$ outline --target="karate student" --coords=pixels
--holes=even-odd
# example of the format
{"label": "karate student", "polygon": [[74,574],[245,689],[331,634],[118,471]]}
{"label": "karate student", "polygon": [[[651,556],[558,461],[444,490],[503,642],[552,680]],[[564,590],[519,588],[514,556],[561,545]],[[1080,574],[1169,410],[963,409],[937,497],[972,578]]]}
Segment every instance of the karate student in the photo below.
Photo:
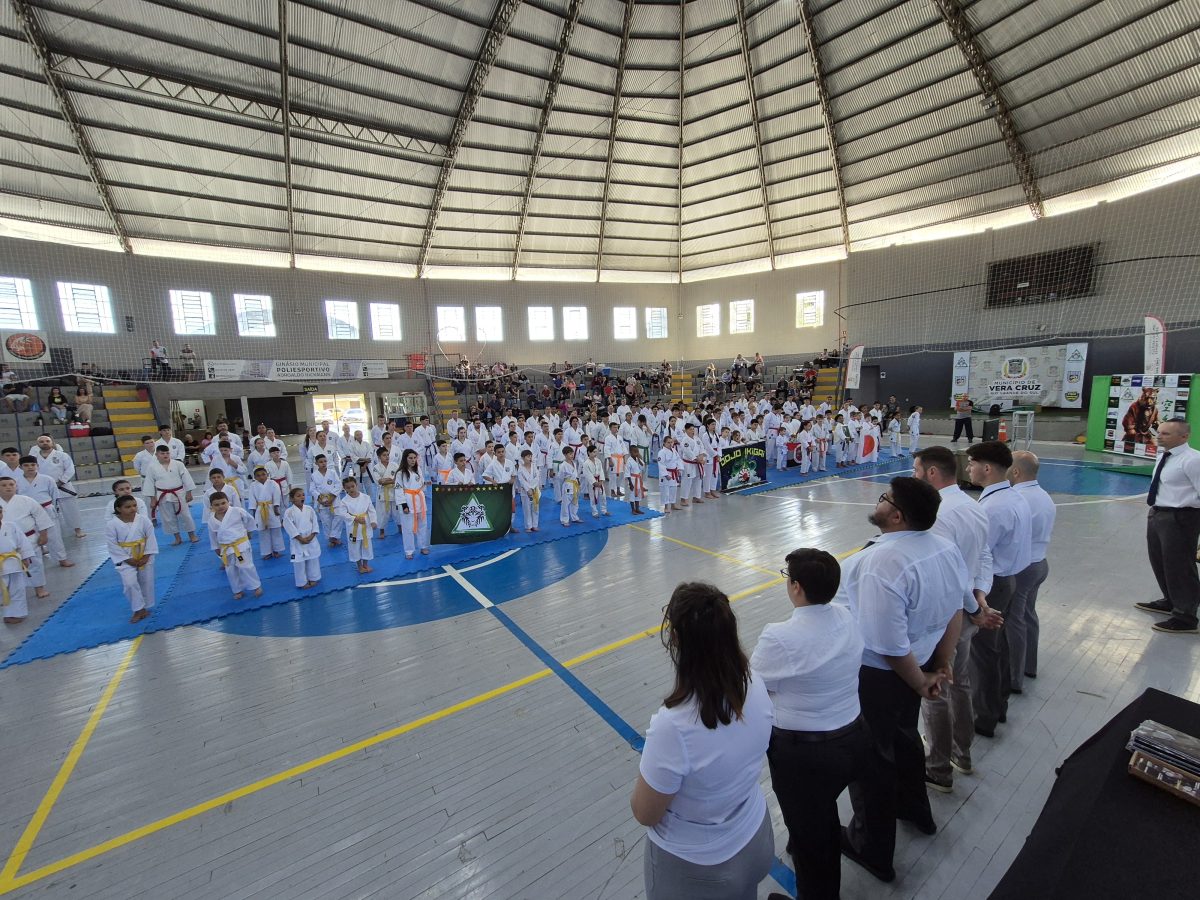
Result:
{"label": "karate student", "polygon": [[344,444],[344,454],[342,475],[354,477],[367,493],[374,495],[375,486],[370,473],[370,466],[375,458],[373,445],[363,439],[363,434],[361,430],[354,430],[353,438]]}
{"label": "karate student", "polygon": [[721,496],[718,492],[720,477],[720,436],[717,431],[716,419],[710,418],[705,421],[703,432],[698,437],[705,459],[703,475],[703,489],[704,497],[708,499],[717,499]]}
{"label": "karate student", "polygon": [[553,474],[551,470],[551,457],[554,441],[547,421],[543,419],[540,423],[540,431],[535,435],[531,448],[533,455],[533,464],[543,479],[542,483],[545,484],[552,480]]}
{"label": "karate student", "polygon": [[568,446],[565,441],[563,432],[561,428],[557,428],[553,431],[548,460],[548,468],[547,475],[553,487],[555,501],[561,503],[562,499],[560,491],[561,484],[557,476],[559,468],[564,460],[564,452]]}
{"label": "karate student", "polygon": [[17,479],[18,493],[34,500],[45,510],[52,524],[47,530],[49,555],[61,567],[73,567],[74,563],[68,558],[63,540],[57,507],[58,491],[55,481],[47,475],[39,473],[36,458],[32,456],[20,457],[21,474]]}
{"label": "karate student", "polygon": [[[558,493],[561,498],[560,523],[565,526],[582,522],[578,514],[580,486],[579,474],[575,464],[575,450],[569,445],[563,449],[563,461],[558,470]],[[0,481],[0,487],[4,482]]]}
{"label": "karate student", "polygon": [[376,460],[370,465],[371,476],[376,486],[375,507],[379,539],[385,539],[387,526],[390,521],[395,520],[399,531],[403,531],[397,500],[397,492],[395,470],[392,466],[390,453],[387,448],[380,446],[375,451]]}
{"label": "karate student", "polygon": [[119,495],[114,501],[114,513],[105,524],[105,539],[108,552],[122,583],[122,588],[132,610],[131,625],[148,617],[155,603],[154,584],[154,559],[159,550],[154,529],[148,518],[140,513],[137,500],[130,495]]}
{"label": "karate student", "polygon": [[601,513],[606,516],[610,515],[607,506],[607,495],[604,482],[607,478],[605,462],[600,458],[597,445],[593,444],[588,447],[587,456],[580,469],[581,473],[581,482],[586,488],[586,492],[589,499],[592,518],[599,518]]}
{"label": "karate student", "polygon": [[785,471],[788,466],[789,456],[788,444],[790,440],[790,434],[791,418],[790,414],[782,413],[780,419],[780,426],[775,439],[775,450],[776,470]]}
{"label": "karate student", "polygon": [[290,494],[290,487],[291,471],[285,455],[278,445],[268,445],[269,459],[264,465],[269,478],[279,487],[281,497],[286,499]]}
{"label": "karate student", "polygon": [[150,519],[148,508],[142,498],[133,495],[131,482],[127,479],[119,479],[111,484],[111,491],[114,496],[114,500],[121,497],[126,496],[132,497],[135,501],[138,514]]}
{"label": "karate student", "polygon": [[454,457],[449,448],[449,442],[444,439],[437,442],[437,451],[434,455],[433,466],[434,484],[446,485],[451,472],[455,465]]}
{"label": "karate student", "polygon": [[323,453],[313,458],[315,467],[309,477],[308,494],[316,509],[321,525],[321,529],[328,537],[330,548],[342,545],[340,537],[343,530],[343,521],[334,513],[334,506],[341,489],[341,480],[329,466],[329,460]]}
{"label": "karate student", "polygon": [[498,446],[494,448],[494,457],[486,462],[482,471],[482,482],[489,484],[506,484],[512,481],[515,472],[515,468],[508,459],[505,447]]}
{"label": "karate student", "polygon": [[920,429],[921,416],[924,408],[918,405],[913,405],[910,410],[910,414],[908,418],[909,450],[910,454],[915,454],[919,449]]}
{"label": "karate student", "polygon": [[[580,418],[576,415],[571,415],[568,421],[568,425],[563,428],[563,435],[565,443],[573,450],[573,457],[578,457],[583,447],[583,432],[580,426]],[[573,461],[572,466],[577,465]]]}
{"label": "karate student", "polygon": [[678,450],[683,466],[680,506],[688,506],[692,498],[697,503],[704,503],[701,494],[706,460],[701,446],[696,436],[696,425],[690,421],[685,424],[683,438],[679,440]]}
{"label": "karate student", "polygon": [[285,464],[288,460],[288,453],[284,441],[278,438],[274,429],[268,428],[265,433],[265,438],[264,442],[268,453],[274,448],[278,448],[280,452],[280,458]]}
{"label": "karate student", "polygon": [[796,436],[796,442],[799,446],[799,451],[801,455],[801,475],[809,474],[812,463],[812,455],[815,448],[815,438],[812,433],[812,420],[805,420]]}
{"label": "karate student", "polygon": [[456,436],[450,443],[449,452],[452,460],[457,459],[457,455],[461,453],[470,461],[474,459],[475,455],[475,446],[465,427],[457,429]]}
{"label": "karate student", "polygon": [[475,476],[469,466],[469,462],[466,453],[459,452],[454,455],[454,467],[449,474],[445,483],[452,486],[467,485],[475,484]]}
{"label": "karate student", "polygon": [[290,504],[283,514],[282,525],[290,540],[290,554],[293,566],[296,588],[307,589],[316,586],[321,579],[320,557],[321,553],[319,520],[315,510],[305,504],[305,489],[296,486],[289,493]]}
{"label": "karate student", "polygon": [[225,482],[224,473],[221,468],[212,468],[208,474],[208,484],[204,492],[204,499],[202,505],[202,521],[207,527],[211,514],[211,509],[208,500],[212,495],[219,492],[224,494],[231,505],[245,507],[244,499],[237,488]]}
{"label": "karate student", "polygon": [[265,437],[259,436],[254,439],[252,449],[246,458],[246,465],[251,472],[258,466],[264,466],[269,461],[270,457],[265,444]]}
{"label": "karate student", "polygon": [[646,498],[645,479],[645,464],[639,446],[635,445],[630,447],[626,470],[626,474],[629,485],[629,494],[631,506],[631,512],[635,515],[643,514],[640,504]]}
{"label": "karate student", "polygon": [[[165,444],[170,448],[170,458],[183,462],[186,456],[186,451],[183,442],[174,436],[171,426],[164,424],[158,427],[159,437],[154,446]],[[224,437],[229,438],[228,433]]]}
{"label": "karate student", "polygon": [[829,445],[830,429],[828,419],[822,414],[818,414],[814,421],[812,431],[814,439],[813,456],[813,471],[826,471],[826,459]]}
{"label": "karate student", "polygon": [[369,496],[360,491],[357,480],[350,475],[342,479],[343,495],[335,502],[334,509],[335,513],[347,529],[349,561],[356,563],[358,574],[364,574],[374,571],[369,563],[373,558],[373,530],[376,525],[374,504]]}
{"label": "karate student", "polygon": [[659,476],[660,493],[664,514],[668,514],[676,508],[677,493],[680,485],[682,474],[682,461],[675,449],[675,438],[668,433],[663,436],[662,441],[663,445],[657,456]]}
{"label": "karate student", "polygon": [[437,430],[430,422],[429,416],[420,416],[420,423],[413,433],[419,445],[422,471],[430,473],[434,472],[434,465],[435,449],[437,445]]}
{"label": "karate student", "polygon": [[239,457],[233,454],[231,442],[222,440],[219,454],[212,460],[212,468],[220,468],[224,473],[226,482],[233,485],[237,490],[243,500],[245,500],[248,492],[247,484],[249,480],[249,474],[245,465]]}
{"label": "karate student", "polygon": [[139,476],[145,478],[145,469],[155,458],[154,447],[155,449],[155,438],[149,435],[142,435],[142,449],[134,457],[131,464]]}
{"label": "karate student", "polygon": [[284,549],[282,525],[280,518],[283,499],[277,484],[269,478],[265,466],[257,466],[254,471],[253,478],[248,487],[248,500],[258,520],[260,554],[264,560],[282,557]]}
{"label": "karate student", "polygon": [[516,471],[515,489],[520,500],[524,524],[527,532],[537,532],[540,515],[541,472],[533,463],[534,455],[531,449],[521,451],[521,462]]}
{"label": "karate student", "polygon": [[620,433],[620,425],[616,422],[610,422],[608,430],[608,434],[603,438],[604,456],[608,466],[610,481],[611,496],[615,498],[624,493],[623,488],[625,463],[629,450],[629,445],[622,437]]}
{"label": "karate student", "polygon": [[158,444],[155,451],[156,459],[148,466],[143,485],[143,494],[152,498],[150,504],[152,513],[157,513],[165,533],[174,537],[173,545],[183,544],[181,531],[186,530],[192,543],[198,542],[195,524],[189,506],[193,499],[195,484],[190,473],[181,461],[171,458],[168,445]]}
{"label": "karate student", "polygon": [[40,555],[29,538],[12,518],[4,516],[4,509],[0,507],[0,606],[3,610],[3,622],[8,625],[20,624],[28,616],[27,585],[31,578],[35,558]]}
{"label": "karate student", "polygon": [[419,453],[414,449],[405,449],[402,454],[400,464],[395,474],[397,489],[396,502],[399,512],[399,521],[406,558],[413,559],[415,549],[419,549],[422,555],[429,555],[430,533],[430,519],[425,496],[425,484],[421,469]]}
{"label": "karate student", "polygon": [[899,456],[904,455],[901,449],[901,423],[898,415],[890,416],[887,427],[889,438],[891,456],[895,458]]}
{"label": "karate student", "polygon": [[20,452],[18,448],[14,447],[8,447],[0,451],[0,476],[13,478],[15,480],[21,477],[20,461]]}
{"label": "karate student", "polygon": [[35,458],[39,472],[53,479],[57,488],[56,496],[58,512],[64,529],[72,529],[76,538],[83,538],[86,533],[82,530],[77,498],[77,493],[69,484],[76,478],[76,469],[70,456],[55,445],[53,438],[47,434],[42,434],[37,439],[35,447],[30,449],[30,455]]}
{"label": "karate student", "polygon": [[235,600],[243,599],[245,589],[252,589],[255,597],[262,597],[262,588],[253,560],[248,531],[255,530],[256,519],[241,506],[233,506],[223,492],[216,492],[208,497],[210,507],[209,530],[210,546],[221,561]]}

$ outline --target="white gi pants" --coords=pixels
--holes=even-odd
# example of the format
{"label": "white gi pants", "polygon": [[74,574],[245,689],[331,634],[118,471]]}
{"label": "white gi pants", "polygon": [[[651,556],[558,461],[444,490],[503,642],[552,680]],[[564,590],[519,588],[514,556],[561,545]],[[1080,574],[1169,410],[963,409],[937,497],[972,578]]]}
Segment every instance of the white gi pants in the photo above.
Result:
{"label": "white gi pants", "polygon": [[121,564],[116,567],[121,581],[123,591],[130,604],[131,611],[135,613],[143,609],[151,609],[155,605],[154,584],[154,561],[152,557],[146,564],[139,568],[131,565]]}
{"label": "white gi pants", "polygon": [[179,535],[183,530],[192,535],[197,529],[188,504],[184,498],[186,493],[182,488],[176,493],[166,493],[159,490],[158,497],[157,516],[163,528],[164,533],[170,535]]}

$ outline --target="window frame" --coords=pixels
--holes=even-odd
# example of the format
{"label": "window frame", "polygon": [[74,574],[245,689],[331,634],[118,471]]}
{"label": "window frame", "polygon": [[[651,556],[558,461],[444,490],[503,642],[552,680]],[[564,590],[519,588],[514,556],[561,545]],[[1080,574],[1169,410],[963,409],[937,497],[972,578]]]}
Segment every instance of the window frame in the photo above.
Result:
{"label": "window frame", "polygon": [[[728,301],[729,313],[729,335],[752,334],[755,329],[755,303],[753,298],[744,298]],[[748,309],[748,315],[746,319],[748,327],[739,327],[738,316],[738,309]]]}
{"label": "window frame", "polygon": [[[479,343],[501,342],[504,340],[503,307],[499,305],[474,306],[475,340]],[[487,317],[491,317],[491,311],[495,312],[495,334],[489,333],[480,320],[483,311],[488,311]]]}
{"label": "window frame", "polygon": [[[650,340],[660,340],[669,338],[669,310],[665,307],[646,307],[645,312],[645,339]],[[656,324],[661,324],[661,335],[654,333]],[[657,323],[654,321],[658,313],[661,313],[661,323]]]}
{"label": "window frame", "polygon": [[[448,305],[437,305],[435,309],[436,334],[438,342],[445,341],[451,343],[466,343],[467,337],[466,310],[464,306]],[[455,313],[459,321],[451,324],[443,324],[443,312]],[[443,333],[451,329],[456,329],[459,333],[458,338]]]}
{"label": "window frame", "polygon": [[[825,290],[796,292],[796,322],[795,327],[798,329],[823,327],[824,322]],[[816,298],[816,307],[818,314],[815,322],[807,324],[802,321],[806,302],[805,298]]]}
{"label": "window frame", "polygon": [[[56,284],[64,330],[70,332],[116,334],[116,328],[111,293],[107,286],[65,281],[61,281]],[[94,319],[94,323],[81,324],[78,306],[80,298],[76,296],[76,288],[90,291],[93,295],[90,301],[96,305],[95,310],[88,314]]]}
{"label": "window frame", "polygon": [[[371,301],[367,306],[371,324],[371,340],[383,342],[403,340],[403,331],[400,304],[383,301]],[[395,332],[394,336],[381,336],[379,316],[376,310],[389,310],[388,315],[394,315],[395,320],[394,324]]]}
{"label": "window frame", "polygon": [[[278,336],[274,317],[272,296],[268,295],[241,293],[234,293],[233,300],[236,327],[239,337],[253,338],[274,338]],[[247,311],[244,307],[246,301],[254,301],[259,303],[260,308],[257,314],[263,318],[263,330],[259,331],[248,330],[249,317],[256,314]]]}
{"label": "window frame", "polygon": [[[39,331],[38,318],[31,280],[14,276],[0,276],[0,330],[9,331]],[[13,325],[6,324],[4,317],[11,312],[20,323]],[[11,285],[11,291],[5,290],[8,285]],[[11,300],[11,305],[6,306],[5,303]]]}
{"label": "window frame", "polygon": [[[570,306],[563,306],[561,311],[562,317],[563,341],[589,341],[589,326],[588,307],[578,305]],[[581,313],[582,327],[582,333],[569,334],[568,319],[576,313]]]}
{"label": "window frame", "polygon": [[[613,306],[613,330],[614,340],[623,341],[638,340],[638,309],[634,306]],[[621,313],[626,313],[628,321],[624,324],[625,334],[622,333],[622,324],[617,317]]]}
{"label": "window frame", "polygon": [[[337,299],[327,299],[323,301],[327,328],[327,340],[359,340],[361,336],[361,325],[358,307],[358,301]],[[335,330],[333,312],[339,306],[352,315],[353,321],[349,322],[350,316],[345,317],[344,326],[353,329],[353,334],[337,334]]]}
{"label": "window frame", "polygon": [[[701,304],[696,307],[697,333],[697,338],[712,337],[717,337],[721,335],[721,318],[722,312],[720,303],[711,303],[709,304]],[[706,315],[711,319],[712,330],[707,332],[703,329]]]}
{"label": "window frame", "polygon": [[[528,336],[531,342],[540,342],[555,341],[555,323],[554,306],[532,305],[526,307]],[[545,311],[545,320],[543,324],[547,333],[543,335],[535,334],[534,310]]]}

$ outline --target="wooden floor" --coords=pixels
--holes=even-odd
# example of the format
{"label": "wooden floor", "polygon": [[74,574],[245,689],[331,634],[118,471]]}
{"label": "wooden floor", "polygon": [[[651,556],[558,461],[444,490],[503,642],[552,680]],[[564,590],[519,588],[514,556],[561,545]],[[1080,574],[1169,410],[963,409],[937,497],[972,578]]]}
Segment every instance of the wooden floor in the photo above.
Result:
{"label": "wooden floor", "polygon": [[[0,895],[47,898],[603,898],[641,898],[643,833],[627,809],[640,737],[669,686],[668,660],[655,632],[669,591],[682,579],[710,579],[735,598],[743,642],[750,649],[765,623],[786,618],[790,609],[777,572],[788,550],[815,545],[839,554],[861,545],[873,532],[864,519],[886,478],[836,479],[754,496],[733,496],[647,524],[613,529],[599,557],[539,590],[490,608],[491,597],[512,592],[487,569],[447,574],[481,603],[478,612],[391,630],[303,637],[254,636],[253,622],[181,629],[0,671],[0,756],[6,763],[0,815]],[[930,839],[900,825],[895,884],[884,886],[845,862],[842,897],[977,898],[986,896],[1018,852],[1065,756],[1147,686],[1200,700],[1200,639],[1156,634],[1132,602],[1157,596],[1144,556],[1144,500],[1058,492],[1059,517],[1040,605],[1044,639],[1039,678],[1014,700],[996,740],[979,739],[974,753],[977,775],[958,778],[953,795],[931,795],[939,833]],[[394,588],[382,603],[427,603],[420,583]],[[84,578],[91,565],[52,573],[58,597]],[[1,657],[50,610],[40,609],[26,626],[0,634]],[[1035,446],[1046,458],[1080,458],[1073,446]],[[764,766],[779,855],[786,839]],[[99,532],[102,513],[99,501],[90,504],[89,531]],[[94,541],[78,554],[97,560]],[[759,897],[781,886],[768,878]]]}

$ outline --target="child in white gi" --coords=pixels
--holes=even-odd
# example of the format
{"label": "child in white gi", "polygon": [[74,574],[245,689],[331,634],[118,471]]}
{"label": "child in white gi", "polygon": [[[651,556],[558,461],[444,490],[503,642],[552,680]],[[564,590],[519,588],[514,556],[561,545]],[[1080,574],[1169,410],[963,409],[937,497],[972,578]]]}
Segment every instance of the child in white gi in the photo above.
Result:
{"label": "child in white gi", "polygon": [[347,528],[349,561],[357,563],[358,574],[364,574],[374,571],[368,562],[373,559],[373,530],[376,524],[374,503],[368,495],[360,491],[357,480],[353,476],[348,476],[341,481],[345,494],[337,500],[334,506],[335,513]]}
{"label": "child in white gi", "polygon": [[129,495],[117,496],[114,502],[114,514],[105,524],[105,540],[110,557],[122,582],[122,588],[132,610],[131,625],[148,617],[155,603],[154,584],[154,558],[159,551],[154,530],[148,518],[139,513],[137,499]]}
{"label": "child in white gi", "polygon": [[909,447],[910,454],[914,454],[919,451],[920,428],[920,424],[923,407],[919,406],[913,406],[908,417]]}
{"label": "child in white gi", "polygon": [[375,509],[379,539],[385,539],[388,522],[395,520],[399,531],[403,531],[399,511],[395,473],[391,463],[390,451],[385,447],[380,446],[375,452],[376,460],[370,464],[371,476],[376,486]]}
{"label": "child in white gi", "polygon": [[677,494],[682,476],[681,466],[682,462],[675,448],[675,438],[668,433],[662,437],[662,445],[657,457],[659,476],[660,493],[662,501],[664,514],[668,514],[676,508]]}
{"label": "child in white gi", "polygon": [[635,515],[644,514],[639,504],[646,498],[645,480],[645,468],[640,445],[634,444],[629,447],[629,457],[626,464],[626,475],[629,487],[629,495],[631,506],[631,512]]}
{"label": "child in white gi", "polygon": [[604,457],[607,462],[611,479],[610,489],[613,498],[617,498],[619,494],[623,493],[624,471],[629,445],[621,436],[619,423],[614,421],[609,424],[609,433],[603,437]]}
{"label": "child in white gi", "polygon": [[788,443],[790,438],[791,415],[783,413],[781,419],[781,424],[775,440],[776,456],[776,469],[783,472],[788,467],[789,457]]}
{"label": "child in white gi", "polygon": [[286,458],[282,456],[283,450],[278,446],[270,446],[269,451],[269,460],[264,464],[269,478],[279,486],[281,499],[290,496],[290,486],[291,470]]}
{"label": "child in white gi", "polygon": [[131,482],[127,479],[119,479],[112,484],[111,489],[115,499],[125,496],[132,497],[135,501],[138,514],[144,516],[149,519],[149,512],[142,498],[133,495]]}
{"label": "child in white gi", "polygon": [[468,464],[469,461],[466,453],[462,452],[458,452],[454,454],[454,468],[450,471],[445,484],[454,486],[461,485],[468,485],[476,483],[475,476]]}
{"label": "child in white gi", "polygon": [[574,461],[576,451],[569,445],[563,449],[563,460],[559,467],[557,477],[558,481],[557,492],[561,498],[560,521],[563,526],[582,522],[578,515],[579,505],[580,483],[578,471]]}
{"label": "child in white gi", "polygon": [[221,561],[235,600],[243,599],[245,589],[252,589],[256,598],[262,595],[261,584],[253,561],[249,533],[256,528],[256,518],[240,506],[233,506],[224,492],[215,492],[208,497],[211,514],[209,521],[209,533],[210,545]]}
{"label": "child in white gi", "polygon": [[898,414],[890,417],[887,428],[889,436],[890,448],[890,453],[893,458],[903,455],[901,448],[901,426]]}
{"label": "child in white gi", "polygon": [[796,437],[796,441],[799,445],[799,451],[801,455],[801,475],[808,474],[812,464],[812,456],[815,445],[815,438],[812,433],[812,420],[805,420]]}
{"label": "child in white gi", "polygon": [[21,623],[28,614],[27,591],[28,571],[38,552],[31,541],[14,522],[5,519],[0,508],[0,605],[3,609],[4,624],[12,625]]}
{"label": "child in white gi", "polygon": [[302,589],[313,588],[321,579],[320,557],[321,549],[319,537],[320,531],[318,516],[313,508],[305,505],[305,489],[297,487],[292,489],[289,494],[290,504],[283,514],[282,526],[290,538],[290,551],[296,586]]}
{"label": "child in white gi", "polygon": [[521,452],[521,462],[516,471],[515,488],[520,500],[524,524],[528,532],[537,532],[540,513],[541,471],[533,465],[533,450],[527,449]]}
{"label": "child in white gi", "polygon": [[552,483],[556,502],[562,502],[562,497],[560,491],[561,483],[557,476],[559,468],[564,460],[564,452],[568,445],[564,441],[563,432],[560,428],[554,430],[549,450],[549,469],[547,474]]}
{"label": "child in white gi", "polygon": [[283,499],[277,484],[269,478],[265,465],[255,467],[253,478],[248,487],[250,504],[259,523],[259,540],[260,554],[264,560],[282,557],[284,549],[283,532],[280,518]]}
{"label": "child in white gi", "polygon": [[430,533],[430,519],[424,490],[425,486],[417,450],[407,448],[402,454],[400,465],[395,475],[397,488],[396,503],[399,513],[399,520],[406,559],[414,559],[414,549],[419,549],[422,555],[429,555]]}
{"label": "child in white gi", "polygon": [[308,494],[317,512],[323,532],[327,535],[330,548],[340,546],[344,523],[335,513],[334,506],[341,489],[341,479],[330,466],[328,457],[319,453],[314,459],[314,468],[310,474],[308,485]]}
{"label": "child in white gi", "polygon": [[173,546],[182,544],[181,529],[186,530],[192,543],[198,542],[195,525],[189,506],[192,501],[195,484],[190,474],[182,462],[171,459],[171,449],[163,443],[155,447],[155,460],[146,465],[143,483],[143,494],[152,498],[150,504],[152,514],[157,513],[165,534],[174,536]]}
{"label": "child in white gi", "polygon": [[433,462],[434,474],[434,484],[447,485],[451,470],[455,467],[453,455],[449,452],[449,442],[441,439],[437,444],[437,451],[434,456]]}
{"label": "child in white gi", "polygon": [[607,494],[605,489],[606,473],[606,467],[604,461],[600,458],[597,446],[593,444],[588,448],[587,457],[581,467],[581,481],[587,488],[592,518],[598,518],[602,514],[606,516],[610,515],[607,506]]}
{"label": "child in white gi", "polygon": [[681,458],[683,469],[681,495],[678,506],[688,506],[693,499],[696,504],[704,503],[701,495],[705,465],[707,461],[704,455],[702,446],[696,436],[696,425],[689,421],[684,428],[684,435],[678,442],[678,451]]}
{"label": "child in white gi", "polygon": [[63,540],[59,513],[57,507],[59,491],[54,479],[47,475],[39,473],[37,458],[33,456],[20,457],[20,473],[17,477],[18,493],[29,497],[43,507],[52,522],[47,534],[47,547],[50,557],[57,562],[60,567],[72,567],[76,564],[68,558]]}

